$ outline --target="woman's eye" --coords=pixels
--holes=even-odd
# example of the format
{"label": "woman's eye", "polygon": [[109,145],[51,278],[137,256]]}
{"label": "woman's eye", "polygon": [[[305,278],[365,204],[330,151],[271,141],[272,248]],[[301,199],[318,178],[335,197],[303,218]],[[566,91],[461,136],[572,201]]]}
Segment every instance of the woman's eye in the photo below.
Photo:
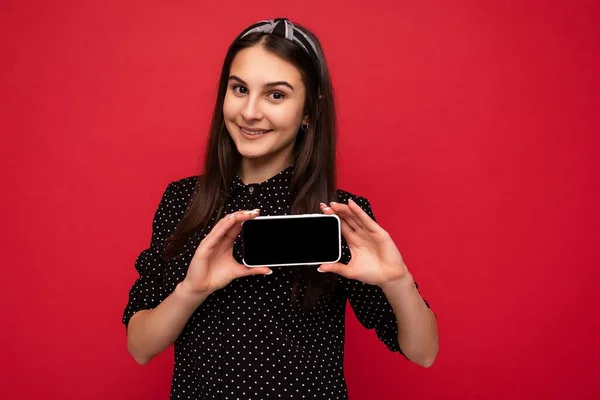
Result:
{"label": "woman's eye", "polygon": [[[246,87],[239,85],[233,85],[232,88],[233,92],[240,95],[248,93],[248,89]],[[282,100],[285,96],[285,94],[281,92],[272,92],[268,95],[274,100]]]}
{"label": "woman's eye", "polygon": [[238,85],[234,85],[232,88],[234,92],[241,94],[246,94],[248,89],[243,86]]}
{"label": "woman's eye", "polygon": [[280,100],[284,98],[285,96],[286,95],[280,92],[272,92],[271,95],[272,95],[274,100]]}

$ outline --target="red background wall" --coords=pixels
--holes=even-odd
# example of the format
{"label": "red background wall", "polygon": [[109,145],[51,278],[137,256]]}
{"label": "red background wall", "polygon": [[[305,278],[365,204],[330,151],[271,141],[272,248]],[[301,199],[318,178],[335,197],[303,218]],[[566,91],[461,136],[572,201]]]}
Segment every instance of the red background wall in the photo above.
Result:
{"label": "red background wall", "polygon": [[127,353],[121,315],[134,278],[134,258],[149,242],[152,216],[167,182],[196,173],[202,155],[219,69],[228,44],[243,27],[259,19],[287,16],[315,30],[324,43],[337,92],[340,126],[340,187],[368,197],[382,226],[389,230],[439,318],[440,352],[434,367],[425,370],[391,353],[351,317],[348,322],[346,372],[351,399],[598,399],[599,311],[598,124],[600,8],[595,1],[346,1],[262,2],[104,1],[3,1],[0,7],[1,75],[1,262],[0,397],[7,399],[167,399],[173,358],[170,350],[145,367],[138,366]]}

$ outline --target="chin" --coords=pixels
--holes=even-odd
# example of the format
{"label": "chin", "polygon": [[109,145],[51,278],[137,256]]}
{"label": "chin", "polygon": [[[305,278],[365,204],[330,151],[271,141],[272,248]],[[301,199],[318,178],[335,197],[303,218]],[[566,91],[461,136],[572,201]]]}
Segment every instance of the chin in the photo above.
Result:
{"label": "chin", "polygon": [[241,157],[247,159],[259,159],[265,156],[267,154],[257,153],[248,153],[240,152]]}
{"label": "chin", "polygon": [[249,149],[248,146],[238,146],[237,149],[240,155],[245,158],[251,159],[255,159],[263,157],[269,154],[267,151],[265,151],[258,149]]}

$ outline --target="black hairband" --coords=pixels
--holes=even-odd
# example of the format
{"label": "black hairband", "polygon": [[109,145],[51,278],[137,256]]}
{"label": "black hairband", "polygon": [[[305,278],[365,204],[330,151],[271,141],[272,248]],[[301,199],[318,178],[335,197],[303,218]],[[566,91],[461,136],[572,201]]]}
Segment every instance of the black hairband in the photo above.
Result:
{"label": "black hairband", "polygon": [[279,18],[272,20],[263,20],[256,23],[246,29],[240,34],[239,39],[240,39],[251,33],[259,32],[266,33],[270,33],[287,39],[301,46],[313,59],[318,61],[319,59],[316,47],[313,41],[303,32],[294,26],[290,21],[285,18]]}

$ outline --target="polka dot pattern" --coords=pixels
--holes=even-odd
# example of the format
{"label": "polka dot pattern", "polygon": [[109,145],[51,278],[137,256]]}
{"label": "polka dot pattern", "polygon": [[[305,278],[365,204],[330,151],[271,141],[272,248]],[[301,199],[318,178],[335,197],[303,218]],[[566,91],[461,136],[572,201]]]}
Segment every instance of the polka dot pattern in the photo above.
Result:
{"label": "polka dot pattern", "polygon": [[[321,298],[312,311],[302,311],[290,301],[294,269],[302,267],[273,268],[273,274],[266,276],[253,276],[235,280],[224,288],[211,294],[193,314],[175,343],[175,362],[172,380],[171,399],[348,399],[343,372],[345,312],[347,300],[361,324],[368,329],[374,329],[378,338],[392,351],[402,354],[397,341],[397,322],[390,305],[379,287],[339,277],[341,283],[330,296]],[[141,253],[134,264],[140,276],[132,286],[122,321],[126,325],[136,311],[157,307],[183,279],[198,243],[206,234],[187,243],[182,256],[166,260],[161,255],[167,238],[173,231],[183,215],[196,183],[196,176],[169,183],[164,193],[155,215],[150,247]],[[289,188],[294,166],[287,168],[263,183],[245,185],[237,175],[230,186],[226,213],[244,209],[261,209],[261,215],[284,215],[290,213]],[[338,201],[346,204],[351,197],[374,219],[368,199],[338,190]],[[243,244],[239,236],[234,245],[234,256],[241,264]],[[348,264],[351,255],[344,239],[342,261]],[[216,221],[212,220],[208,233]]]}

